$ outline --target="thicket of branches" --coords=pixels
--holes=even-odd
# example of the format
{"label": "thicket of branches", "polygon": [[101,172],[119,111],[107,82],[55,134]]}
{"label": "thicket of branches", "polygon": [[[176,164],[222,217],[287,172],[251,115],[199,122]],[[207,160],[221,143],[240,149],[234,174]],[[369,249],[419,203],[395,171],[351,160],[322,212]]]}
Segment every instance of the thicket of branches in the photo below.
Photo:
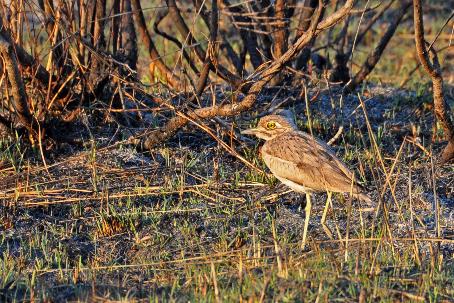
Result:
{"label": "thicket of branches", "polygon": [[[156,130],[135,134],[134,142],[148,148],[169,138],[188,122],[208,118],[237,115],[251,108],[265,87],[291,85],[297,81],[309,81],[315,77],[341,87],[346,94],[353,92],[371,73],[400,23],[414,16],[415,46],[422,65],[432,79],[435,116],[443,127],[448,143],[442,154],[442,160],[446,161],[454,157],[454,129],[443,94],[443,81],[435,47],[424,40],[423,11],[421,0],[403,1],[385,0],[372,4],[367,1],[282,0],[268,1],[254,1],[204,0],[155,2],[140,0],[35,0],[13,1],[1,0],[0,7],[1,103],[0,124],[4,129],[22,134],[34,145],[45,146],[54,140],[63,140],[64,126],[76,120],[85,108],[96,108],[107,118],[112,118],[121,126],[135,126],[142,117],[141,112],[158,108],[170,108],[175,114]],[[377,43],[369,46],[369,54],[357,73],[352,74],[349,63],[356,46],[363,44],[368,32],[379,25],[385,25],[385,29],[375,32],[380,36]],[[144,63],[149,64],[148,75],[154,84],[150,87],[141,83],[137,71]],[[230,92],[224,100],[216,100],[213,86],[218,84]],[[165,88],[167,94],[159,94]]]}

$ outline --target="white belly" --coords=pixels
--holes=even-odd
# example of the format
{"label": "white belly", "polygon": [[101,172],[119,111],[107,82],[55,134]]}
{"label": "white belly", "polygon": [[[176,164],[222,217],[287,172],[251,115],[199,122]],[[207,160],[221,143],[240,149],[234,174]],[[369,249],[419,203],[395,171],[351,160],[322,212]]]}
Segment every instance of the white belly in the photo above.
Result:
{"label": "white belly", "polygon": [[297,192],[307,193],[311,191],[310,190],[303,186],[292,181],[275,175],[276,178],[289,187],[293,190]]}

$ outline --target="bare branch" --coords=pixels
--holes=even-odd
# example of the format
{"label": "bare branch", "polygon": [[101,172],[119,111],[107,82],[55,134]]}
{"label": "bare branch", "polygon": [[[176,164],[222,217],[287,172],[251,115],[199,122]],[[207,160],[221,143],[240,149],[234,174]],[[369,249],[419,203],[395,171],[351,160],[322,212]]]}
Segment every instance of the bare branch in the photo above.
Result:
{"label": "bare branch", "polygon": [[105,24],[106,6],[106,0],[97,0],[95,10],[96,8],[96,12],[94,20],[94,30],[93,34],[94,42],[95,47],[102,49],[104,49],[105,45],[104,26]]}
{"label": "bare branch", "polygon": [[408,8],[409,8],[411,4],[410,0],[402,3],[398,10],[393,18],[393,21],[389,23],[388,27],[377,45],[369,54],[367,58],[363,64],[361,68],[349,83],[345,87],[345,92],[348,93],[352,92],[371,72],[380,59],[382,54],[395,32],[404,15],[408,12]]}
{"label": "bare branch", "polygon": [[63,66],[63,49],[61,44],[59,43],[61,39],[61,35],[58,26],[58,19],[56,24],[55,20],[58,12],[54,8],[53,1],[49,0],[40,0],[38,2],[45,16],[46,20],[46,30],[53,47],[53,50],[51,50],[52,58],[56,63],[57,68]]}
{"label": "bare branch", "polygon": [[[357,45],[362,41],[365,36],[369,31],[374,24],[378,21],[394,2],[396,0],[390,0],[386,5],[382,7],[382,9],[375,14],[364,26],[361,30],[361,31],[358,35],[355,42]],[[350,55],[350,54],[352,50],[350,49],[346,54]],[[353,48],[353,45],[350,47]]]}
{"label": "bare branch", "polygon": [[275,17],[277,22],[276,29],[273,35],[274,36],[273,55],[274,58],[280,58],[287,49],[288,45],[287,46],[288,40],[289,31],[288,29],[289,23],[287,19],[286,12],[287,9],[285,0],[276,0],[275,7]]}
{"label": "bare branch", "polygon": [[199,74],[199,72],[195,64],[189,55],[185,48],[178,39],[165,32],[160,30],[159,27],[160,22],[166,17],[169,12],[170,11],[166,8],[157,13],[153,28],[156,33],[166,39],[174,43],[181,51],[184,57],[193,71],[197,74]]}
{"label": "bare branch", "polygon": [[[312,18],[316,17],[315,12],[316,7],[317,8],[318,4],[318,0],[306,0],[304,4],[302,13],[301,13],[298,25],[296,38],[300,37],[305,31],[307,31],[311,23]],[[301,53],[296,60],[295,67],[298,70],[306,70],[308,62],[310,58],[312,45],[313,45],[314,41],[311,42],[308,46],[303,49]]]}
{"label": "bare branch", "polygon": [[122,8],[123,15],[121,18],[121,32],[122,46],[125,51],[126,62],[130,68],[135,70],[136,68],[138,57],[138,50],[136,34],[134,27],[133,17],[131,13],[132,11],[131,4],[131,0],[123,0],[123,10]]}
{"label": "bare branch", "polygon": [[[251,31],[249,31],[245,28],[240,28],[239,32],[245,48],[250,56],[250,60],[254,68],[257,69],[263,62],[262,57],[258,50],[259,48],[257,41],[257,37],[255,33]],[[236,5],[235,7],[231,5],[228,0],[222,0],[224,6],[226,6],[229,11],[233,14],[233,22],[243,22],[250,25],[251,21],[250,18],[244,15],[241,6]]]}
{"label": "bare branch", "polygon": [[[112,48],[113,55],[117,53],[118,48],[121,48],[121,43],[120,26],[122,17],[120,15],[120,0],[113,0],[112,7],[113,12],[114,16],[113,17],[111,31],[113,43]],[[132,16],[129,17],[132,18]]]}
{"label": "bare branch", "polygon": [[[225,48],[227,56],[230,61],[234,66],[238,74],[241,75],[242,71],[242,67],[240,59],[233,49],[233,48],[227,39],[228,38],[224,35],[220,35],[219,39],[220,38],[222,39],[221,48]],[[210,19],[205,7],[205,0],[193,0],[193,3],[195,7],[197,12],[199,12],[207,27],[210,28]]]}
{"label": "bare branch", "polygon": [[[196,40],[190,31],[180,13],[180,11],[176,5],[175,0],[166,0],[169,11],[169,15],[172,19],[180,33],[184,37],[186,37],[188,43],[194,47],[194,51],[201,62],[204,62],[206,56],[205,52],[201,46]],[[220,77],[229,83],[235,88],[237,88],[242,85],[243,82],[241,78],[231,72],[226,68],[222,65],[218,64],[215,69],[211,68],[212,71],[216,73]]]}
{"label": "bare branch", "polygon": [[132,5],[135,12],[135,20],[143,41],[148,50],[149,55],[153,65],[157,67],[162,74],[166,77],[166,79],[171,86],[178,89],[183,89],[183,85],[180,83],[180,79],[173,73],[163,61],[156,48],[151,38],[149,31],[148,31],[140,2],[140,0],[132,0]]}
{"label": "bare branch", "polygon": [[216,46],[215,45],[217,37],[218,31],[218,11],[217,0],[212,0],[212,6],[210,20],[210,38],[206,54],[206,56],[203,68],[197,84],[195,93],[198,98],[201,95],[206,86],[208,78],[209,72],[213,64],[215,64],[215,54],[214,54]]}
{"label": "bare branch", "polygon": [[[47,89],[49,85],[49,80],[53,80],[47,71],[34,57],[29,54],[20,46],[14,43],[9,34],[6,30],[4,26],[0,23],[0,37],[10,43],[14,49],[17,56],[18,63],[25,69],[28,74],[33,75],[33,77],[37,79],[39,84],[43,89]],[[65,86],[60,92],[58,98],[65,98],[69,92],[71,90]]]}
{"label": "bare branch", "polygon": [[[95,12],[93,18],[93,26],[92,30],[93,44],[96,51],[105,51],[106,48],[106,44],[104,32],[105,25],[106,7],[106,0],[101,0],[97,1],[94,8]],[[106,67],[103,63],[103,60],[98,56],[92,54],[91,59],[92,60],[90,64],[92,69],[88,76],[89,76],[89,80],[92,90],[96,94],[97,91],[101,90],[109,74],[106,71]]]}
{"label": "bare branch", "polygon": [[[79,0],[79,23],[80,35],[81,37],[85,37],[87,32],[88,32],[88,28],[89,12],[89,4],[88,6],[85,0]],[[85,48],[84,44],[80,42],[79,45],[79,61],[83,64],[85,63],[85,59],[84,56],[85,52]]]}
{"label": "bare branch", "polygon": [[[263,88],[289,61],[294,59],[305,46],[319,33],[324,29],[336,23],[348,14],[353,5],[353,0],[347,0],[343,7],[325,20],[319,23],[323,6],[320,0],[320,4],[317,10],[317,18],[312,19],[310,27],[283,55],[261,71],[257,73],[257,78],[251,86],[246,97],[239,103],[236,99],[230,104],[215,105],[190,111],[185,114],[177,112],[177,116],[173,118],[164,126],[158,130],[153,132],[144,140],[142,145],[146,148],[150,148],[174,135],[180,128],[188,123],[188,117],[193,120],[211,118],[217,116],[231,116],[236,115],[252,107]],[[162,105],[167,105],[164,101]]]}
{"label": "bare branch", "polygon": [[12,88],[12,94],[14,102],[13,105],[16,113],[18,117],[21,122],[29,132],[32,140],[36,137],[36,133],[33,128],[33,117],[30,112],[27,100],[27,95],[25,89],[19,70],[15,54],[14,54],[12,45],[5,39],[0,35],[0,52],[4,61],[7,73],[8,73],[8,78]]}
{"label": "bare branch", "polygon": [[300,15],[299,21],[297,29],[296,37],[300,37],[309,27],[310,26],[312,17],[316,8],[318,4],[318,0],[305,0],[305,1],[303,5],[303,10]]}
{"label": "bare branch", "polygon": [[446,137],[448,141],[448,144],[443,151],[441,157],[441,163],[445,163],[454,158],[454,126],[449,114],[450,110],[449,106],[445,101],[443,91],[443,81],[441,69],[439,65],[437,54],[433,47],[430,49],[433,61],[431,62],[424,37],[424,30],[422,6],[421,0],[413,0],[415,36],[415,43],[418,56],[423,67],[430,76],[432,80],[434,107],[435,116],[442,126]]}

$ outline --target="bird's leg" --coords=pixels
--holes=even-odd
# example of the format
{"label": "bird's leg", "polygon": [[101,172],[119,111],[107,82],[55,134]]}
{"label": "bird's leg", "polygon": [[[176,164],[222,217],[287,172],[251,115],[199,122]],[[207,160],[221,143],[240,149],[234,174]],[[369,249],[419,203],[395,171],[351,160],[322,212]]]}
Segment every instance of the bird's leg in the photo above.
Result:
{"label": "bird's leg", "polygon": [[328,191],[327,194],[327,198],[323,213],[321,220],[321,224],[326,234],[330,239],[334,239],[333,234],[329,227],[326,224],[326,218],[329,207],[332,203],[331,202],[332,193]]}
{"label": "bird's leg", "polygon": [[305,247],[307,235],[308,228],[310,215],[311,209],[311,201],[310,194],[308,193],[306,193],[306,198],[305,215],[305,219],[304,226],[302,243],[301,248],[304,249]]}

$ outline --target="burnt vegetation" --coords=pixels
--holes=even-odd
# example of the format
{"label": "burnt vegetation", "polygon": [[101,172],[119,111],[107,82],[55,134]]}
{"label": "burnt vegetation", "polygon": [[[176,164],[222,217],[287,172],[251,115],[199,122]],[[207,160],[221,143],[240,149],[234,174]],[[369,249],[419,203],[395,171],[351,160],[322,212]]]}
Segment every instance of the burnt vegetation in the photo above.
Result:
{"label": "burnt vegetation", "polygon": [[[297,0],[251,1],[213,0],[155,1],[133,0],[34,0],[14,1],[0,0],[0,232],[0,264],[5,269],[0,275],[0,300],[88,300],[159,297],[192,299],[209,294],[207,301],[290,299],[377,299],[444,300],[454,293],[440,291],[438,296],[422,285],[451,286],[453,239],[452,217],[454,213],[452,163],[454,155],[453,92],[453,8],[442,1]],[[365,227],[362,217],[351,216],[352,204],[346,203],[335,219],[338,241],[321,240],[315,235],[310,250],[303,253],[309,261],[302,260],[297,231],[287,231],[288,210],[274,210],[276,196],[267,192],[256,195],[258,188],[279,191],[259,160],[255,143],[238,132],[258,118],[283,108],[291,108],[301,128],[329,142],[356,169],[360,181],[372,187],[378,208]],[[35,231],[48,231],[51,224],[57,237],[41,253],[25,244]],[[317,270],[338,273],[335,280],[318,276]],[[45,283],[64,286],[65,292],[47,291]],[[340,290],[320,295],[325,284]],[[367,284],[375,278],[387,280],[376,287]],[[44,251],[62,251],[50,261]],[[301,221],[294,219],[291,226],[299,229]],[[173,279],[165,270],[178,272]],[[20,259],[22,249],[31,252]],[[204,239],[194,244],[190,237]],[[107,282],[95,278],[98,272]],[[321,260],[333,265],[327,269]],[[280,228],[285,236],[276,235]],[[127,273],[130,279],[118,277]]]}
{"label": "burnt vegetation", "polygon": [[[443,97],[443,77],[434,44],[425,45],[422,3],[407,1],[388,1],[354,6],[354,1],[339,2],[309,1],[284,1],[248,3],[231,3],[227,1],[207,1],[151,3],[144,10],[141,1],[42,1],[3,3],[0,48],[3,65],[2,74],[2,103],[1,122],[4,129],[19,132],[33,146],[40,145],[44,152],[63,139],[60,135],[66,126],[77,120],[82,111],[98,112],[104,121],[115,121],[120,129],[149,128],[140,112],[163,108],[174,112],[176,117],[162,121],[158,131],[133,132],[132,137],[139,138],[144,148],[149,148],[170,138],[182,127],[192,120],[201,121],[217,117],[235,116],[254,108],[260,93],[270,87],[296,90],[317,80],[324,81],[348,94],[362,84],[373,70],[400,24],[414,15],[416,50],[423,66],[433,80],[434,112],[443,129],[448,143],[440,159],[445,162],[453,157],[453,127],[448,106]],[[350,70],[354,50],[362,45],[370,30],[379,37],[374,45],[368,45],[369,53],[357,72]],[[230,92],[228,96],[213,98],[212,91],[219,91],[219,87]],[[158,37],[161,44],[161,50],[155,45]],[[138,65],[139,60],[141,65],[148,65],[149,71]],[[379,22],[380,30],[372,31]]]}

